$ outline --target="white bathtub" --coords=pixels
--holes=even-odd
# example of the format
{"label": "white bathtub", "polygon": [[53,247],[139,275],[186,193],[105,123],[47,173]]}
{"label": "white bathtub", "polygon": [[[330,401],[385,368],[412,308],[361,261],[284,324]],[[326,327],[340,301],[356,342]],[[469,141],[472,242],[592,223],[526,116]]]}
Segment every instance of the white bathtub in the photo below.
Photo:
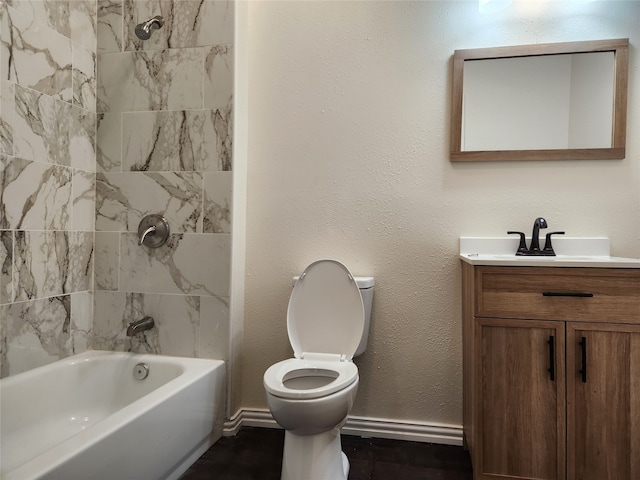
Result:
{"label": "white bathtub", "polygon": [[[5,480],[52,479],[67,480],[147,480],[176,479],[221,436],[224,404],[225,368],[223,361],[116,352],[91,351],[3,379],[0,383],[0,479]],[[149,374],[145,380],[134,379],[133,369],[139,363],[148,364]]]}

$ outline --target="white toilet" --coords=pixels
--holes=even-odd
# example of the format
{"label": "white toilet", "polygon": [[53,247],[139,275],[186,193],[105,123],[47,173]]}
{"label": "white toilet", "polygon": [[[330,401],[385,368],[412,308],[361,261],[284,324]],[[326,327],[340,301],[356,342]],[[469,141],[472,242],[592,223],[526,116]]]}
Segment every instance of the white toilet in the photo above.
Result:
{"label": "white toilet", "polygon": [[366,350],[374,282],[373,277],[353,277],[345,265],[335,260],[318,260],[308,266],[295,283],[290,299],[287,314],[287,331],[296,357],[273,364],[264,374],[264,383],[269,407],[274,418],[285,430],[285,439],[281,480],[346,480],[349,469],[348,460],[341,450],[340,431],[354,402],[359,380],[357,367],[351,359]]}

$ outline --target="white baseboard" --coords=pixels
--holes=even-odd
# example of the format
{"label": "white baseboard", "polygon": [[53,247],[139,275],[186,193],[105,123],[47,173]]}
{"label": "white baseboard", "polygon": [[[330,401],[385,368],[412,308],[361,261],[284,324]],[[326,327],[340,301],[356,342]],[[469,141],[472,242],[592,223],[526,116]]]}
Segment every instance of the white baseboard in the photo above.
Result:
{"label": "white baseboard", "polygon": [[[462,427],[454,425],[431,424],[410,422],[396,420],[365,417],[350,416],[342,430],[342,434],[358,436],[402,440],[462,446]],[[224,425],[223,436],[235,436],[242,426],[272,428],[281,428],[275,421],[268,410],[260,409],[241,409],[229,420]]]}

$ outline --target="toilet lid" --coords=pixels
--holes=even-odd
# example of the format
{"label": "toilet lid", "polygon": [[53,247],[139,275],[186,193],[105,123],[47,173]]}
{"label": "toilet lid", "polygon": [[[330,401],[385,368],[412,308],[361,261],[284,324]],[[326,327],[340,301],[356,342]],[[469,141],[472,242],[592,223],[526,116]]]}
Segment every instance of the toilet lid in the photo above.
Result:
{"label": "toilet lid", "polygon": [[361,294],[353,277],[345,265],[335,260],[326,259],[317,261],[308,266],[295,284],[289,302],[287,314],[287,326],[289,338],[296,358],[301,358],[304,352],[343,355],[345,360],[350,360],[358,347],[364,329],[364,309]]}

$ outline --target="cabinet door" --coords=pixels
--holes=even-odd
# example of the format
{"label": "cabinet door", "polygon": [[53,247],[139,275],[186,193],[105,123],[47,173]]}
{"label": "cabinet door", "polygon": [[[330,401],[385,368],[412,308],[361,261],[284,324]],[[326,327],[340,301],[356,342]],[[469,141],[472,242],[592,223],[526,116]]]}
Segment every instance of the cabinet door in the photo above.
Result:
{"label": "cabinet door", "polygon": [[475,433],[474,470],[476,479],[535,479],[556,480],[565,479],[566,467],[565,366],[564,362],[565,328],[562,322],[492,319],[477,319],[476,332],[476,350],[482,356],[476,365],[477,402],[478,428]]}
{"label": "cabinet door", "polygon": [[640,480],[640,326],[603,324],[567,323],[568,448],[568,480]]}

